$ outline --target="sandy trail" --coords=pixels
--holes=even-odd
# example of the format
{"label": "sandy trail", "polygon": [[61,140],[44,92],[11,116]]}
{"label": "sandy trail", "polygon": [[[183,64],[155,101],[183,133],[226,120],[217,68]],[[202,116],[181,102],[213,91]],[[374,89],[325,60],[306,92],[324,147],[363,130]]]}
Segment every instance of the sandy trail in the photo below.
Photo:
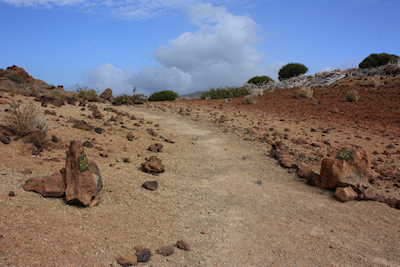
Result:
{"label": "sandy trail", "polygon": [[206,232],[200,239],[190,240],[194,251],[188,254],[186,264],[215,265],[342,265],[356,266],[375,265],[387,265],[396,266],[399,262],[399,212],[382,203],[372,202],[355,202],[341,203],[332,198],[333,193],[322,189],[308,186],[295,175],[290,174],[273,160],[266,155],[266,148],[262,144],[243,141],[231,133],[223,133],[180,116],[162,114],[149,110],[135,111],[155,123],[160,123],[167,132],[175,133],[177,140],[186,140],[187,144],[176,159],[177,168],[173,175],[180,176],[181,181],[176,185],[180,190],[181,203],[186,207],[179,212],[178,223],[189,228],[188,239],[192,235],[196,236],[202,231]]}

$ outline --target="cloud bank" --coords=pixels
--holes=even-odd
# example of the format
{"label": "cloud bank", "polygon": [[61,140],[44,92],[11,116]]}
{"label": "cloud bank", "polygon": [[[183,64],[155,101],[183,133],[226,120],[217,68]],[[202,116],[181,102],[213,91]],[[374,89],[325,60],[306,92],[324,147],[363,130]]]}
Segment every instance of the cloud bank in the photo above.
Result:
{"label": "cloud bank", "polygon": [[88,69],[88,81],[90,86],[103,88],[110,87],[118,94],[127,92],[127,88],[137,87],[140,92],[150,96],[153,92],[164,90],[171,90],[180,94],[184,94],[203,90],[207,90],[211,87],[242,85],[253,76],[266,75],[276,79],[277,73],[283,63],[272,64],[263,68],[265,55],[254,47],[262,39],[257,36],[261,29],[249,15],[234,15],[230,13],[223,7],[216,7],[210,4],[191,5],[187,10],[193,24],[198,26],[199,30],[193,33],[189,32],[183,33],[176,38],[169,41],[167,45],[161,45],[154,51],[153,56],[159,65],[151,67],[145,67],[137,73],[131,73],[117,68],[109,63],[103,65],[96,69]]}

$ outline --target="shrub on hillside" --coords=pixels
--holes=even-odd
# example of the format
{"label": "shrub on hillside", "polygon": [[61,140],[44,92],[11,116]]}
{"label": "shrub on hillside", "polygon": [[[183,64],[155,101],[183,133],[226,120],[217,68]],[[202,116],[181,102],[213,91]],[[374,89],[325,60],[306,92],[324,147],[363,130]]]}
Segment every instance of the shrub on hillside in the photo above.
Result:
{"label": "shrub on hillside", "polygon": [[308,71],[308,68],[302,64],[296,63],[290,63],[284,66],[279,70],[279,74],[278,79],[281,81],[285,79],[286,79],[304,74]]}
{"label": "shrub on hillside", "polygon": [[10,75],[6,76],[7,79],[15,82],[19,84],[22,84],[23,82],[23,81],[19,76],[13,75]]}
{"label": "shrub on hillside", "polygon": [[114,98],[112,102],[112,105],[127,105],[142,104],[147,101],[147,97],[142,94],[138,94],[136,93],[137,89],[134,87],[132,96],[125,94],[120,95]]}
{"label": "shrub on hillside", "polygon": [[400,59],[399,59],[395,62],[391,62],[387,63],[384,67],[384,69],[387,75],[388,74],[399,74],[400,72]]}
{"label": "shrub on hillside", "polygon": [[161,101],[174,100],[179,99],[179,95],[176,93],[172,91],[160,91],[162,92],[157,92],[152,94],[148,99],[150,101]]}
{"label": "shrub on hillside", "polygon": [[76,87],[76,91],[78,94],[78,98],[84,100],[86,100],[90,102],[101,102],[102,100],[99,96],[97,91],[93,89],[88,89],[88,86],[82,87],[77,84]]}
{"label": "shrub on hillside", "polygon": [[359,68],[372,68],[382,66],[387,64],[391,62],[396,62],[399,60],[399,56],[397,56],[393,54],[382,53],[380,54],[371,54],[367,57],[360,63],[359,64]]}
{"label": "shrub on hillside", "polygon": [[246,95],[245,98],[246,103],[249,104],[256,104],[258,103],[258,99],[257,95]]}
{"label": "shrub on hillside", "polygon": [[261,83],[275,82],[274,81],[274,80],[267,76],[256,76],[252,78],[246,83],[251,83],[257,85]]}
{"label": "shrub on hillside", "polygon": [[17,134],[22,137],[36,130],[48,131],[48,126],[45,117],[39,111],[31,101],[28,105],[22,105],[21,102],[14,102],[10,104],[11,108],[11,111],[6,113],[5,116],[7,126],[11,129]]}
{"label": "shrub on hillside", "polygon": [[202,94],[200,98],[203,99],[218,99],[227,98],[240,97],[245,96],[250,94],[248,89],[245,87],[234,87],[236,86],[231,87],[225,86],[227,87],[221,87],[216,89],[212,88],[210,88],[210,90],[203,93]]}
{"label": "shrub on hillside", "polygon": [[351,102],[355,102],[359,100],[359,95],[357,91],[356,90],[352,90],[348,92],[347,95],[347,100]]}
{"label": "shrub on hillside", "polygon": [[311,98],[313,97],[313,93],[314,93],[313,89],[310,87],[308,87],[304,86],[300,88],[296,93],[295,97],[300,99],[307,98]]}

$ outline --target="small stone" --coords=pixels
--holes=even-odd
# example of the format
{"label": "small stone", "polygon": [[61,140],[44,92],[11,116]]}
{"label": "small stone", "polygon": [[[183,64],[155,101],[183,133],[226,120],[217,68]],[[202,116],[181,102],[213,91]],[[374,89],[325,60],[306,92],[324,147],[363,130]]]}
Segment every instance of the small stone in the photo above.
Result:
{"label": "small stone", "polygon": [[14,197],[16,194],[12,191],[10,191],[8,195],[11,197]]}
{"label": "small stone", "polygon": [[51,140],[53,141],[51,142],[58,143],[59,141],[59,139],[57,137],[53,135]]}
{"label": "small stone", "polygon": [[261,185],[263,183],[261,182],[263,181],[259,180],[258,179],[257,184]]}
{"label": "small stone", "polygon": [[158,254],[162,254],[164,256],[168,256],[172,254],[173,254],[174,250],[172,246],[166,246],[159,248],[157,251]]}
{"label": "small stone", "polygon": [[135,137],[132,132],[129,132],[129,134],[128,132],[126,136],[129,141],[132,141]]}
{"label": "small stone", "polygon": [[177,241],[176,246],[180,249],[188,251],[192,250],[191,249],[189,244],[182,240],[178,240],[180,241]]}
{"label": "small stone", "polygon": [[22,171],[19,171],[24,175],[32,174],[32,171],[30,169],[26,169]]}
{"label": "small stone", "polygon": [[7,136],[0,136],[0,141],[4,143],[5,144],[10,144],[11,141],[9,137]]}
{"label": "small stone", "polygon": [[151,191],[155,191],[158,187],[158,183],[155,181],[145,181],[147,182],[143,183],[142,187],[146,189]]}
{"label": "small stone", "polygon": [[343,188],[340,187],[336,188],[334,195],[337,199],[343,202],[345,202],[356,199],[358,196],[358,195],[351,186]]}
{"label": "small stone", "polygon": [[129,158],[124,158],[123,161],[125,163],[131,163],[131,159]]}
{"label": "small stone", "polygon": [[104,157],[108,157],[108,152],[103,150],[102,152],[101,150],[100,154],[99,152],[100,156]]}
{"label": "small stone", "polygon": [[292,168],[288,170],[288,173],[291,174],[295,173],[297,170],[297,168]]}
{"label": "small stone", "polygon": [[161,151],[163,147],[163,145],[159,143],[153,143],[155,144],[151,144],[148,149],[149,151],[156,152],[161,152]]}
{"label": "small stone", "polygon": [[97,127],[93,130],[97,133],[100,134],[102,134],[105,130],[103,128]]}
{"label": "small stone", "polygon": [[117,261],[120,265],[125,266],[137,265],[138,259],[137,261],[137,256],[134,254],[130,254],[125,256],[120,257]]}
{"label": "small stone", "polygon": [[137,245],[134,247],[135,251],[140,251],[144,249],[144,246],[142,245]]}
{"label": "small stone", "polygon": [[89,148],[93,148],[93,144],[89,141],[85,141],[84,143],[83,141],[83,146]]}
{"label": "small stone", "polygon": [[151,255],[151,254],[150,250],[146,249],[142,249],[144,250],[137,251],[135,254],[137,257],[137,262],[146,262],[150,259]]}

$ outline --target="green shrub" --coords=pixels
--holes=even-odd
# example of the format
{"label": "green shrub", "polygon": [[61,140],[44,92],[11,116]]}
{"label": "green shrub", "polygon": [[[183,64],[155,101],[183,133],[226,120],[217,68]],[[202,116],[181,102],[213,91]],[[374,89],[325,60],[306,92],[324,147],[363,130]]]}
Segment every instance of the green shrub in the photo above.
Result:
{"label": "green shrub", "polygon": [[43,114],[39,112],[35,105],[31,102],[27,105],[22,105],[21,102],[13,102],[10,104],[11,108],[11,112],[6,113],[5,117],[6,121],[8,127],[13,130],[16,134],[22,137],[36,130],[46,131],[49,129],[45,118]]}
{"label": "green shrub", "polygon": [[285,79],[286,79],[304,74],[305,73],[308,71],[308,68],[305,66],[301,64],[297,63],[290,63],[284,66],[279,70],[279,74],[278,79],[281,81]]}
{"label": "green shrub", "polygon": [[179,95],[176,93],[172,91],[160,91],[162,92],[157,92],[152,94],[148,99],[150,101],[161,101],[172,100],[179,99]]}
{"label": "green shrub", "polygon": [[136,91],[138,89],[134,88],[133,90],[133,94],[132,96],[125,94],[120,95],[114,98],[112,102],[112,105],[127,105],[142,104],[147,101],[147,97],[142,94],[137,94]]}
{"label": "green shrub", "polygon": [[274,80],[267,76],[256,76],[252,78],[246,83],[251,83],[257,85],[261,83],[275,82],[274,81]]}
{"label": "green shrub", "polygon": [[231,87],[225,86],[227,87],[221,87],[216,89],[212,88],[210,88],[210,90],[203,93],[202,94],[200,98],[203,99],[219,99],[226,98],[241,97],[247,95],[251,94],[250,93],[248,89],[244,87],[234,87],[236,86]]}
{"label": "green shrub", "polygon": [[371,54],[367,57],[360,63],[359,64],[359,68],[372,68],[382,66],[387,64],[391,62],[396,62],[399,60],[399,56],[398,56],[391,54],[391,55],[384,53],[380,53],[382,54]]}

